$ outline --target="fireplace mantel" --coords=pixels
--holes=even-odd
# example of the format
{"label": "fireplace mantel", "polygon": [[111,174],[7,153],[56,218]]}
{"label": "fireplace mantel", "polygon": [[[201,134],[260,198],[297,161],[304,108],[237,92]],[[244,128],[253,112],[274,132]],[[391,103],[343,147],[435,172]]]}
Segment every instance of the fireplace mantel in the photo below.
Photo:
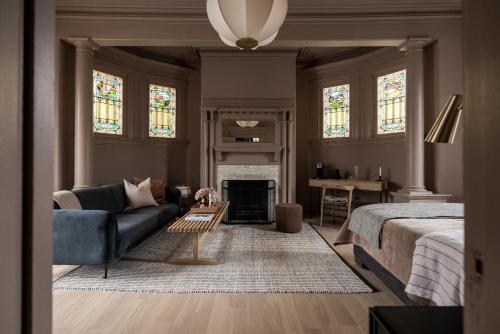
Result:
{"label": "fireplace mantel", "polygon": [[273,145],[261,145],[254,143],[247,144],[245,143],[238,143],[234,145],[218,146],[213,147],[216,154],[217,162],[224,161],[224,154],[227,153],[272,153],[274,162],[279,162],[281,153],[283,149],[283,146]]}
{"label": "fireplace mantel", "polygon": [[[230,165],[257,165],[266,164],[279,165],[281,186],[279,196],[281,202],[293,202],[295,198],[295,108],[291,107],[288,100],[280,100],[281,105],[274,100],[265,107],[266,101],[253,101],[246,106],[244,101],[233,101],[229,104],[214,105],[214,100],[202,107],[202,119],[201,138],[202,142],[201,159],[201,185],[219,188],[217,173],[217,166],[221,164]],[[223,133],[227,127],[223,127],[223,123],[230,123],[237,120],[257,120],[272,124],[266,128],[271,138],[268,142],[227,142],[227,138],[234,137],[224,137]]]}

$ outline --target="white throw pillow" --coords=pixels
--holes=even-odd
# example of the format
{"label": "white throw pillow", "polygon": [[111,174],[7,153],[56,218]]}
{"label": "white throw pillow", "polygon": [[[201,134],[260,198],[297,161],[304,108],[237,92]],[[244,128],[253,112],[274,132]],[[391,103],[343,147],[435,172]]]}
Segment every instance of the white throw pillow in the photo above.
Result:
{"label": "white throw pillow", "polygon": [[137,186],[131,183],[124,179],[124,185],[128,203],[130,207],[135,208],[150,206],[158,206],[158,203],[155,201],[151,191],[151,181],[149,177],[147,179],[137,185]]}

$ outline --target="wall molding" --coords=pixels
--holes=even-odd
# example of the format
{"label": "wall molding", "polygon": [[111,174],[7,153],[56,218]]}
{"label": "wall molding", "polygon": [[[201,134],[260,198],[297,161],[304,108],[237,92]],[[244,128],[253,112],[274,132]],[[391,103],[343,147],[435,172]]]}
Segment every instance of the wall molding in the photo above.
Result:
{"label": "wall molding", "polygon": [[141,138],[117,137],[94,135],[93,141],[94,145],[113,145],[124,146],[146,147],[166,148],[173,147],[184,148],[191,143],[189,141],[180,139],[171,139],[149,138],[145,139]]}
{"label": "wall molding", "polygon": [[241,111],[254,109],[261,112],[271,109],[283,109],[290,110],[295,109],[295,99],[290,98],[290,99],[268,99],[249,99],[239,98],[235,99],[221,98],[203,98],[201,104],[203,109],[211,109],[223,111],[229,111],[225,109],[231,108],[235,111]]}

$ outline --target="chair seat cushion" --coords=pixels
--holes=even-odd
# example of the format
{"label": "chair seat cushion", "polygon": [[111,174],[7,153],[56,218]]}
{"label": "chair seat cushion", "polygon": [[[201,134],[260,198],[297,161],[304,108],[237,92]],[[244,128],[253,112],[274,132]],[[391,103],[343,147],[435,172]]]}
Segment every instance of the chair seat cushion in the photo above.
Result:
{"label": "chair seat cushion", "polygon": [[160,226],[163,226],[176,217],[179,212],[179,208],[177,204],[173,203],[164,203],[157,206],[130,209],[125,212],[127,214],[149,214],[158,215],[159,219],[158,221]]}
{"label": "chair seat cushion", "polygon": [[324,201],[327,202],[331,202],[346,203],[348,202],[348,198],[335,196],[330,195],[326,195],[324,198]]}
{"label": "chair seat cushion", "polygon": [[119,239],[119,251],[120,255],[126,250],[133,246],[157,229],[159,216],[156,214],[122,214],[117,216],[116,215]]}

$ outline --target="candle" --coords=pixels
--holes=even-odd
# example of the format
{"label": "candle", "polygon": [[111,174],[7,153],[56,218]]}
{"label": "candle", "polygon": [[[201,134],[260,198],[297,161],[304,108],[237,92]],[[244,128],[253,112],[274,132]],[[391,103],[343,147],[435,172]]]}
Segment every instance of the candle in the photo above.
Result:
{"label": "candle", "polygon": [[357,179],[358,179],[359,175],[359,169],[357,165],[355,165],[354,168],[354,178]]}
{"label": "candle", "polygon": [[382,167],[380,166],[378,167],[378,171],[379,179],[383,178],[382,177]]}

